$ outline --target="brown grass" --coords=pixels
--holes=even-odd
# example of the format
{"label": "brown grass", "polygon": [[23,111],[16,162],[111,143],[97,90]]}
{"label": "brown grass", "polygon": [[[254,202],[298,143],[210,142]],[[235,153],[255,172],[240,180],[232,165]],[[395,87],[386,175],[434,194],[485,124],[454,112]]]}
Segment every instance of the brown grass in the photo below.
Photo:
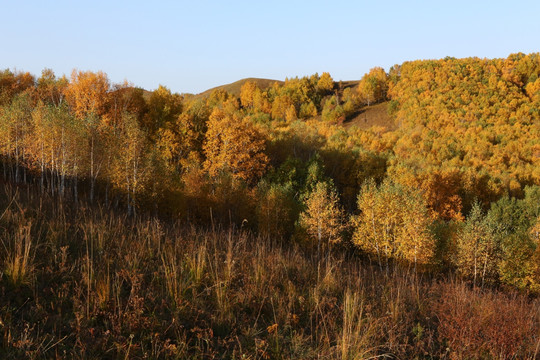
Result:
{"label": "brown grass", "polygon": [[[286,243],[256,237],[245,231],[195,229],[150,217],[137,219],[94,207],[59,207],[52,201],[44,201],[41,209],[17,195],[16,206],[0,199],[0,210],[8,209],[0,222],[0,235],[4,242],[31,240],[23,277],[33,281],[15,281],[5,270],[0,280],[0,359],[45,358],[85,359],[90,358],[296,359],[432,358],[534,358],[540,329],[537,301],[518,294],[506,295],[491,291],[478,292],[450,280],[435,281],[426,276],[396,267],[386,272],[339,251],[317,264],[315,254],[293,243]],[[16,253],[21,259],[26,256],[23,250],[3,251],[0,258],[0,267],[6,270]]]}
{"label": "brown grass", "polygon": [[382,132],[397,130],[397,127],[394,121],[387,112],[388,102],[383,102],[378,104],[363,107],[359,111],[344,122],[343,126],[347,128],[355,126],[356,127],[363,130],[367,130],[375,127],[380,128]]}

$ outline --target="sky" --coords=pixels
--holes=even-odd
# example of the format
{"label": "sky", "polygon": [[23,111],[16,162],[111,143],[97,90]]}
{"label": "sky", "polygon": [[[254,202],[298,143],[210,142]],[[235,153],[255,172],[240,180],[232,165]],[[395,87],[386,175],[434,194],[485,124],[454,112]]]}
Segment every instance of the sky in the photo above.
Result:
{"label": "sky", "polygon": [[154,90],[161,84],[178,93],[198,93],[210,88],[249,77],[256,77],[282,80],[286,78],[329,72],[335,80],[358,80],[372,67],[379,66],[387,69],[408,60],[458,57],[501,58],[517,52],[540,52],[540,1],[477,1],[473,0],[433,1],[407,0],[363,1],[280,1],[212,1],[208,0],[176,1],[102,0],[88,1],[0,0],[1,22],[0,69],[27,71],[38,76],[44,68],[50,68],[58,75],[70,75],[73,69],[106,72],[113,83],[128,81],[147,90]]}

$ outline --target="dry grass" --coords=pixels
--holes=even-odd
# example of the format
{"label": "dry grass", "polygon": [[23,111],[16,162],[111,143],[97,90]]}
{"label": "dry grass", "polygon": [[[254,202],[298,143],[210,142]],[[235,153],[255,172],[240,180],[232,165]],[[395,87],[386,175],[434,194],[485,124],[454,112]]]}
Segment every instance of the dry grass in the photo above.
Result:
{"label": "dry grass", "polygon": [[394,121],[388,113],[387,109],[388,105],[388,102],[383,102],[378,104],[363,107],[355,114],[351,116],[351,118],[346,120],[343,125],[345,128],[356,127],[362,130],[378,129],[382,132],[391,131],[398,129]]}
{"label": "dry grass", "polygon": [[34,252],[31,231],[31,224],[20,224],[12,236],[6,236],[5,242],[2,238],[2,243],[6,252],[6,256],[4,264],[4,273],[11,283],[16,286],[24,284],[31,284],[34,267]]}
{"label": "dry grass", "polygon": [[301,359],[436,358],[534,358],[538,343],[539,323],[538,302],[517,294],[505,296],[494,291],[474,292],[462,284],[449,281],[438,282],[396,267],[387,273],[338,251],[317,265],[314,254],[293,243],[279,243],[241,231],[195,229],[149,217],[136,219],[97,208],[63,208],[45,200],[41,208],[17,197],[17,205],[0,199],[0,210],[7,209],[0,223],[0,235],[9,251],[2,254],[0,265],[4,273],[0,280],[0,359],[38,358],[85,358]]}

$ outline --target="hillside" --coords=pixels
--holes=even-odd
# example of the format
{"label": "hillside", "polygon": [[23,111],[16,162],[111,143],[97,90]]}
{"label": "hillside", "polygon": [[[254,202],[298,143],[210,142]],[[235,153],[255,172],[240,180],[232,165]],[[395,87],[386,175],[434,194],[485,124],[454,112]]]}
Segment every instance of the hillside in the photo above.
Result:
{"label": "hillside", "polygon": [[[199,99],[207,97],[215,90],[222,90],[239,97],[241,88],[246,82],[252,82],[256,84],[256,86],[262,90],[265,90],[272,86],[274,83],[278,83],[279,85],[283,85],[284,81],[259,78],[245,78],[232,83],[219,86],[209,89],[201,93],[189,96],[195,99]],[[345,81],[335,82],[334,85],[335,89],[343,90],[349,88],[353,88],[357,86],[360,81]]]}
{"label": "hillside", "polygon": [[245,78],[232,83],[219,86],[209,89],[201,93],[192,96],[196,99],[207,98],[213,91],[218,90],[222,90],[232,94],[239,97],[241,88],[247,81],[254,82],[260,89],[264,90],[268,88],[277,82],[279,85],[284,83],[281,81],[268,79],[258,78]]}
{"label": "hillside", "polygon": [[0,357],[7,360],[28,358],[113,359],[147,358],[160,359],[295,359],[412,358],[429,354],[434,357],[475,358],[533,358],[537,347],[540,324],[538,302],[518,293],[506,294],[492,290],[471,289],[464,283],[451,278],[434,278],[391,264],[390,272],[338,248],[319,262],[313,248],[256,236],[247,231],[223,228],[213,229],[184,225],[152,216],[128,217],[105,205],[92,205],[83,200],[78,206],[62,203],[32,187],[21,190],[1,183],[4,196],[0,198],[0,238],[2,242],[0,282]]}
{"label": "hillside", "polygon": [[397,129],[394,119],[388,114],[388,102],[383,102],[378,104],[369,106],[365,106],[361,108],[355,113],[350,116],[343,124],[344,128],[356,127],[363,130],[367,130],[373,127],[384,129],[384,131],[393,131]]}
{"label": "hillside", "polygon": [[176,94],[163,85],[150,94],[141,89],[111,83],[103,72],[74,71],[69,79],[45,70],[40,77],[5,69],[0,75],[0,358],[179,358],[274,359],[339,358],[534,359],[540,348],[538,303],[540,280],[540,54],[512,54],[503,59],[454,58],[410,61],[386,70],[376,66],[358,81],[335,82],[329,73],[287,79],[283,82],[260,79],[239,81],[195,98]]}

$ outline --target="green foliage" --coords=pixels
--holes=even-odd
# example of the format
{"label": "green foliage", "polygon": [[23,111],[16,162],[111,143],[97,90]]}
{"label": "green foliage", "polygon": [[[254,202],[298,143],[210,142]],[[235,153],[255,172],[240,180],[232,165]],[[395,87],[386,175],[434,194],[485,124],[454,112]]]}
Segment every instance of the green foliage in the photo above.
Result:
{"label": "green foliage", "polygon": [[335,95],[325,101],[322,112],[322,116],[323,120],[331,124],[342,124],[345,119],[345,112],[342,106],[338,104]]}
{"label": "green foliage", "polygon": [[495,229],[498,240],[501,244],[502,256],[499,272],[501,281],[507,284],[520,288],[528,288],[536,291],[540,290],[540,277],[538,271],[537,253],[539,244],[538,239],[531,230],[536,224],[538,217],[538,201],[540,200],[538,186],[525,188],[525,199],[519,200],[505,196],[491,206],[488,216]]}
{"label": "green foliage", "polygon": [[261,235],[270,238],[286,238],[292,235],[294,228],[294,223],[299,213],[299,204],[294,198],[294,194],[290,183],[286,185],[274,184],[269,184],[263,181],[259,183],[257,191],[257,208],[258,230]]}
{"label": "green foliage", "polygon": [[299,117],[303,119],[312,118],[317,116],[317,109],[312,100],[307,103],[304,103],[300,106]]}

